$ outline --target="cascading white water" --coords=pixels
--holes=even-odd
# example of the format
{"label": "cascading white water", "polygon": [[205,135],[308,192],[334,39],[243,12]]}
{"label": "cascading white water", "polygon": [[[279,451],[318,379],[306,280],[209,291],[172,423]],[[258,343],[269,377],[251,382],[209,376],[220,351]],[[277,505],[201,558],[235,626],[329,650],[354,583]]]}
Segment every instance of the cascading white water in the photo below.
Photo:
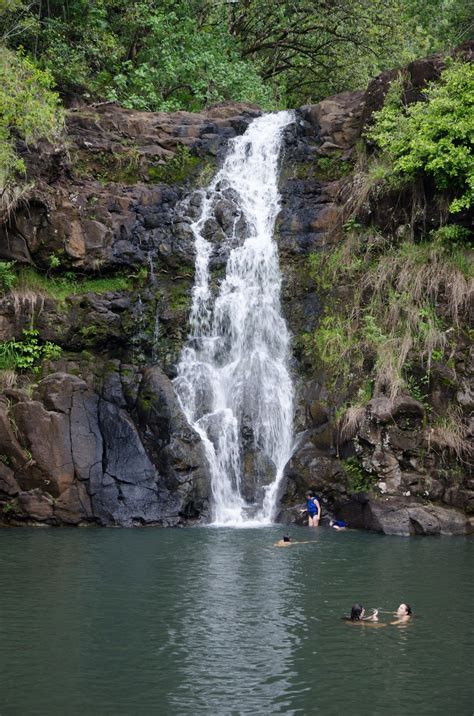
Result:
{"label": "cascading white water", "polygon": [[[275,511],[278,486],[292,447],[293,389],[288,370],[289,336],[280,308],[281,275],[279,269],[277,249],[273,236],[275,220],[279,210],[278,163],[282,129],[294,120],[290,111],[263,116],[253,121],[243,135],[232,140],[231,147],[223,166],[207,189],[203,191],[201,214],[191,227],[195,238],[196,260],[189,336],[179,361],[175,389],[187,418],[202,438],[210,468],[213,494],[213,521],[218,524],[236,525],[271,522]],[[210,261],[214,245],[204,237],[207,223],[217,216],[223,201],[232,203],[233,225],[226,240],[231,247],[226,267],[226,273],[216,296],[211,287]],[[243,453],[242,438],[243,430],[253,443],[253,452],[272,466],[271,482],[261,489],[255,504],[247,504],[242,495]]]}

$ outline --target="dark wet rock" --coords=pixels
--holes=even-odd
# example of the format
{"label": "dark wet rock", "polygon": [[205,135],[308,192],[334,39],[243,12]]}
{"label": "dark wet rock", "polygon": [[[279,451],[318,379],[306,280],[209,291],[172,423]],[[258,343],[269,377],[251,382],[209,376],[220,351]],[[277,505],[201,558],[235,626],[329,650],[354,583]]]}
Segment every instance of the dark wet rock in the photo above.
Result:
{"label": "dark wet rock", "polygon": [[[175,525],[208,516],[211,493],[207,461],[200,438],[187,422],[171,384],[180,350],[187,335],[195,255],[191,224],[198,217],[204,194],[199,190],[222,160],[231,138],[243,132],[260,110],[250,105],[226,103],[199,113],[147,113],[122,109],[113,104],[91,108],[83,107],[67,114],[69,151],[42,145],[38,151],[24,151],[33,188],[0,227],[0,259],[32,265],[47,278],[62,278],[70,271],[78,284],[63,301],[44,291],[16,291],[0,295],[0,340],[21,339],[22,330],[34,324],[42,341],[53,341],[63,347],[63,357],[43,365],[39,374],[0,395],[0,496],[5,520],[44,524]],[[436,432],[428,432],[426,407],[407,395],[394,402],[379,394],[368,403],[350,440],[336,430],[335,411],[346,398],[344,385],[336,407],[323,370],[311,367],[304,337],[318,326],[326,307],[308,271],[308,254],[329,251],[341,240],[341,209],[350,198],[356,144],[363,126],[380,106],[395,73],[389,71],[373,81],[366,92],[346,92],[295,111],[295,122],[285,128],[280,177],[281,209],[276,225],[282,275],[282,305],[293,339],[292,371],[296,381],[296,416],[297,446],[281,480],[281,520],[300,523],[305,490],[314,489],[321,498],[324,516],[342,510],[356,526],[394,534],[463,533],[463,514],[474,513],[474,480],[470,482],[467,461],[457,464],[448,448],[432,448]],[[454,406],[467,426],[474,403],[472,386],[472,355],[460,339],[449,366],[442,360],[430,368],[429,400],[437,415],[443,416]],[[230,250],[240,243],[246,231],[230,191],[224,189],[205,235],[212,244],[212,290],[218,286]],[[409,194],[390,193],[365,206],[367,223],[378,224],[383,232],[402,238],[411,222]],[[245,498],[255,500],[260,485],[271,479],[275,467],[255,448],[251,420],[244,420],[242,431]],[[444,60],[439,55],[409,64],[405,100],[418,100],[427,82],[439,76]],[[126,278],[128,288],[84,293],[79,289],[83,278]],[[440,210],[427,191],[424,230],[434,225]],[[353,460],[361,486],[370,492],[353,494],[354,484],[346,460]],[[187,159],[186,171],[175,173],[177,152]],[[351,301],[349,286],[337,299]],[[60,260],[60,267],[51,270],[52,255]],[[472,440],[473,422],[465,440]],[[472,43],[461,51],[472,54]]]}
{"label": "dark wet rock", "polygon": [[385,498],[375,499],[363,494],[355,496],[337,509],[337,515],[346,521],[350,527],[365,529],[382,533],[402,536],[417,535],[467,534],[468,526],[465,515],[456,510],[440,506],[418,504],[402,498]]}
{"label": "dark wet rock", "polygon": [[[17,521],[32,520],[54,525],[62,523],[74,525],[90,522],[105,525],[178,524],[183,518],[206,515],[209,491],[206,461],[199,438],[188,424],[179,407],[170,382],[159,369],[150,369],[135,396],[140,428],[135,423],[127,409],[128,405],[122,392],[121,367],[117,360],[104,365],[100,394],[96,393],[84,379],[63,372],[51,374],[38,384],[33,401],[27,397],[12,406],[10,414],[18,432],[19,440],[13,434],[9,415],[4,411],[3,445],[12,467],[0,463],[0,501],[18,500],[11,516]],[[145,395],[150,396],[154,394],[145,410]],[[130,379],[124,383],[129,386],[135,382]]]}
{"label": "dark wet rock", "polygon": [[201,439],[185,418],[176,396],[171,381],[158,366],[144,370],[143,378],[137,398],[137,410],[139,423],[146,444],[152,453],[166,478],[166,484],[171,491],[179,490],[182,501],[182,511],[187,515],[207,515],[210,492],[210,479],[208,465]]}
{"label": "dark wet rock", "polygon": [[0,462],[0,492],[7,496],[12,497],[16,496],[20,492],[20,487],[18,483],[15,479],[13,470],[6,465],[2,462]]}
{"label": "dark wet rock", "polygon": [[249,503],[261,502],[264,496],[264,487],[270,484],[275,479],[276,471],[276,467],[272,460],[257,448],[247,448],[244,452],[242,470],[241,493],[245,500]]}
{"label": "dark wet rock", "polygon": [[130,526],[135,523],[158,522],[161,516],[157,485],[159,476],[155,467],[151,462],[140,440],[134,424],[129,416],[114,404],[104,401],[99,402],[99,424],[104,446],[104,453],[102,459],[102,475],[91,496],[95,514],[102,523]]}
{"label": "dark wet rock", "polygon": [[309,430],[299,436],[297,440],[297,446],[285,469],[282,485],[282,502],[289,505],[295,502],[301,502],[308,490],[312,490],[321,497],[326,496],[331,503],[333,496],[339,489],[343,490],[344,479],[339,462],[325,450],[318,447],[318,430]]}
{"label": "dark wet rock", "polygon": [[[173,252],[193,266],[192,243],[185,246],[179,232],[175,233],[175,208],[183,193],[182,184],[189,184],[196,178],[203,161],[223,153],[229,138],[244,131],[248,123],[261,112],[250,105],[227,103],[222,109],[222,117],[210,119],[213,109],[199,114],[178,112],[174,114],[137,112],[124,109],[112,104],[90,110],[84,109],[69,112],[67,123],[70,148],[70,163],[64,154],[63,172],[54,173],[54,194],[50,191],[51,175],[57,158],[52,148],[44,147],[40,166],[33,155],[25,154],[30,174],[34,174],[36,182],[28,198],[28,205],[19,205],[12,214],[8,223],[0,226],[0,258],[34,265],[47,270],[51,254],[61,255],[65,267],[91,272],[99,268],[111,270],[136,268],[144,262],[147,250],[158,252],[162,244],[169,242],[172,251],[160,253],[174,265]],[[174,177],[172,159],[181,146],[186,148],[188,160]]]}

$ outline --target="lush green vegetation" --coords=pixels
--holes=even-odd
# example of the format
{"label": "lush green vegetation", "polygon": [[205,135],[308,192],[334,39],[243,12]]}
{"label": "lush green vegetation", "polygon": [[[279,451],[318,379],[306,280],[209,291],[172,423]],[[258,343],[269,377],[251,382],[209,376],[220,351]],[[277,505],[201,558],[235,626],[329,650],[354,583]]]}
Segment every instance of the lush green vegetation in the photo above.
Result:
{"label": "lush green vegetation", "polygon": [[13,269],[14,265],[14,262],[8,262],[0,261],[0,292],[7,292],[11,290],[15,283],[16,279],[16,275]]}
{"label": "lush green vegetation", "polygon": [[[306,354],[316,370],[323,368],[335,404],[340,405],[335,416],[341,440],[351,440],[357,433],[370,397],[384,395],[392,400],[407,393],[423,405],[430,443],[461,462],[469,452],[468,428],[459,408],[445,407],[439,415],[432,399],[432,371],[449,383],[449,371],[454,369],[456,353],[468,338],[464,331],[474,276],[468,213],[474,199],[474,162],[471,149],[474,132],[474,70],[471,63],[450,62],[438,83],[426,88],[424,100],[407,106],[403,73],[392,84],[382,110],[375,114],[375,121],[367,134],[370,147],[360,144],[353,176],[347,181],[345,205],[341,213],[341,239],[337,249],[309,257],[309,271],[327,307],[316,330],[302,339]],[[357,463],[344,464],[349,484],[354,491],[370,489],[370,478]],[[397,208],[392,219],[383,217],[375,208],[381,198]],[[374,217],[373,210],[384,226],[366,226]],[[436,228],[426,229],[427,222]]]}
{"label": "lush green vegetation", "polygon": [[340,247],[329,255],[315,254],[310,259],[310,271],[318,288],[325,293],[350,295],[350,301],[332,300],[316,331],[303,337],[306,353],[316,366],[324,365],[330,384],[336,389],[347,390],[350,384],[363,386],[352,403],[361,405],[369,400],[372,391],[366,389],[367,380],[376,391],[393,398],[402,391],[423,393],[423,387],[413,382],[412,359],[426,377],[435,361],[448,358],[468,302],[469,285],[473,272],[466,247],[430,237],[419,243],[408,241],[399,243],[384,239],[376,232],[359,228],[349,234]]}
{"label": "lush green vegetation", "polygon": [[383,109],[375,114],[375,122],[366,135],[383,151],[383,157],[389,168],[384,177],[388,180],[395,178],[404,181],[410,181],[421,175],[432,177],[438,190],[451,194],[450,212],[455,213],[474,205],[474,156],[472,152],[472,145],[474,134],[474,65],[470,63],[454,63],[442,73],[440,82],[432,85],[425,91],[426,101],[414,103],[408,106],[403,105],[403,77],[391,84]]}
{"label": "lush green vegetation", "polygon": [[0,212],[9,208],[10,204],[15,202],[18,188],[26,169],[24,162],[17,153],[15,143],[19,138],[27,144],[33,144],[42,137],[53,141],[58,138],[62,128],[62,114],[58,107],[58,95],[52,90],[53,78],[49,71],[40,69],[32,59],[20,52],[15,53],[0,45]]}
{"label": "lush green vegetation", "polygon": [[11,339],[7,341],[0,342],[0,371],[13,371],[38,370],[42,363],[46,360],[57,360],[61,355],[61,348],[57,345],[49,341],[41,342],[39,338],[39,332],[34,329],[23,329],[21,340]]}
{"label": "lush green vegetation", "polygon": [[[0,293],[7,293],[13,290],[19,294],[33,293],[37,295],[49,296],[62,304],[68,296],[90,293],[100,294],[112,291],[124,291],[131,290],[136,282],[142,282],[146,278],[147,272],[145,268],[141,269],[137,274],[127,275],[120,275],[86,278],[80,278],[73,272],[66,272],[60,276],[42,274],[32,267],[19,267],[15,269],[14,262],[0,262]],[[51,268],[57,268],[59,259],[53,254],[50,258]]]}
{"label": "lush green vegetation", "polygon": [[376,474],[370,474],[365,470],[356,457],[351,457],[343,461],[343,468],[348,480],[348,491],[356,493],[359,492],[366,492],[371,490],[378,478]]}
{"label": "lush green vegetation", "polygon": [[80,279],[72,272],[67,272],[61,276],[49,276],[40,273],[32,268],[25,267],[18,269],[13,286],[18,292],[34,292],[35,294],[49,296],[61,303],[70,295],[82,295],[88,293],[94,293],[99,294],[114,291],[128,290],[132,288],[134,280],[139,277],[119,275],[114,276],[87,278]]}
{"label": "lush green vegetation", "polygon": [[229,99],[256,102],[266,108],[276,104],[297,105],[345,89],[363,86],[369,78],[382,69],[399,65],[431,51],[451,47],[468,38],[472,19],[467,0],[333,0],[329,3],[324,0],[188,0],[94,0],[0,0],[0,40],[13,50],[23,47],[27,58],[47,74],[37,76],[39,86],[53,75],[61,94],[67,98],[79,94],[88,99],[100,100],[115,99],[129,107],[154,110],[197,109],[210,103]]}

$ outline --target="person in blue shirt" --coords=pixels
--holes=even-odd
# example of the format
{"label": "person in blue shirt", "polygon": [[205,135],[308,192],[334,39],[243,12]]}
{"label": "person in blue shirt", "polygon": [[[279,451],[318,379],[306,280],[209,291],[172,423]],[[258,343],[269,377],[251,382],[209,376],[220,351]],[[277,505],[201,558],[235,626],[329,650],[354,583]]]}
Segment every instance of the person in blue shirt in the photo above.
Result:
{"label": "person in blue shirt", "polygon": [[335,529],[338,531],[345,530],[347,527],[346,523],[342,520],[337,520],[331,519],[329,525],[330,527]]}
{"label": "person in blue shirt", "polygon": [[321,514],[321,507],[318,499],[313,492],[309,491],[306,494],[306,509],[301,512],[307,512],[308,518],[308,527],[318,527],[319,525]]}

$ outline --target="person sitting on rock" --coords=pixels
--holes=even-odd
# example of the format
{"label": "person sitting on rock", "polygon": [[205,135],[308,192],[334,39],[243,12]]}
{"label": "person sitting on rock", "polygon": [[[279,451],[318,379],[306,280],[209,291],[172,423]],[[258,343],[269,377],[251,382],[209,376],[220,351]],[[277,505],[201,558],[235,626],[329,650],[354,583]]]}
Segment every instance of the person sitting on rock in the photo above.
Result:
{"label": "person sitting on rock", "polygon": [[308,527],[318,527],[321,515],[321,509],[320,504],[318,499],[313,492],[309,491],[306,494],[306,499],[307,505],[305,509],[301,511],[302,513],[307,512],[308,518]]}

